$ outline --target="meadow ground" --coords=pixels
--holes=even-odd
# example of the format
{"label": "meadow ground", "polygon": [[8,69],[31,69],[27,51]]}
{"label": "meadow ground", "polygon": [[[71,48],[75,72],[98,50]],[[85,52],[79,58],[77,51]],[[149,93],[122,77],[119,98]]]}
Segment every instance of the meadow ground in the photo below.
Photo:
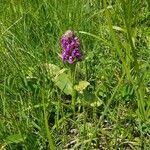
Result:
{"label": "meadow ground", "polygon": [[[27,150],[84,149],[90,150],[92,149],[109,150],[120,149],[128,150],[133,149],[150,150],[150,27],[150,11],[149,13],[150,5],[149,0],[47,0],[0,0],[0,150],[18,150],[23,149]],[[76,62],[75,77],[74,81],[70,76],[73,70],[71,65],[67,63],[63,63],[59,55],[61,53],[60,38],[69,29],[73,30],[76,35],[80,39],[82,55],[82,61]],[[74,90],[77,95],[72,95]]]}

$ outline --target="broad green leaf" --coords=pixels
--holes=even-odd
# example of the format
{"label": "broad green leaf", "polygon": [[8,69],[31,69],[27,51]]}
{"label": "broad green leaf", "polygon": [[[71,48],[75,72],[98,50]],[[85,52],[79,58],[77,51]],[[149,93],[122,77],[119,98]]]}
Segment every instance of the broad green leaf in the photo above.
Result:
{"label": "broad green leaf", "polygon": [[126,30],[118,26],[113,26],[113,29],[117,31],[121,31],[126,33]]}
{"label": "broad green leaf", "polygon": [[100,100],[97,100],[89,105],[93,106],[91,107],[98,107],[102,105],[104,103]]}
{"label": "broad green leaf", "polygon": [[69,95],[70,94],[71,96],[72,90],[72,84],[71,80],[70,80],[68,75],[64,73],[57,75],[53,80],[56,86],[60,89],[66,94]]}
{"label": "broad green leaf", "polygon": [[76,86],[74,87],[78,92],[82,94],[85,89],[86,89],[89,84],[90,86],[90,83],[86,81],[80,81],[78,85],[74,85]]}
{"label": "broad green leaf", "polygon": [[53,64],[45,64],[46,68],[47,69],[50,76],[53,77],[53,76],[57,75],[57,74],[61,69],[57,66]]}
{"label": "broad green leaf", "polygon": [[52,80],[58,88],[64,92],[65,94],[70,95],[72,92],[72,83],[70,79],[69,80],[69,75],[68,75],[64,72],[68,69],[65,68],[61,69],[57,66],[53,64],[46,64],[46,67],[49,73],[49,76],[52,77]]}

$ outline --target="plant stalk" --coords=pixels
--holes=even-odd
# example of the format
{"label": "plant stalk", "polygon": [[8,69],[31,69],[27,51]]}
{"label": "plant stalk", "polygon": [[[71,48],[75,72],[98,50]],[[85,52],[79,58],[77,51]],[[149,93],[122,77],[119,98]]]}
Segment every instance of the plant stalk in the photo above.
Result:
{"label": "plant stalk", "polygon": [[76,90],[74,89],[75,83],[75,74],[76,70],[75,72],[76,68],[76,64],[73,64],[71,67],[71,73],[72,87],[72,98],[71,105],[74,113],[75,113],[75,109],[76,95]]}

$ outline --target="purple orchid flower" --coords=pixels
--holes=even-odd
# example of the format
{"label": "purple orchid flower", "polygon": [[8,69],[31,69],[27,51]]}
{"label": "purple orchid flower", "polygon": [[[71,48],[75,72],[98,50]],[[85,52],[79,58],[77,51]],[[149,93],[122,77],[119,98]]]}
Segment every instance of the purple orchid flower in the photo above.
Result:
{"label": "purple orchid flower", "polygon": [[78,37],[75,36],[73,32],[74,31],[68,30],[61,38],[61,45],[62,51],[61,55],[62,59],[64,62],[68,62],[69,64],[73,64],[75,62],[79,60],[81,60],[82,54],[81,56],[80,47],[80,43]]}

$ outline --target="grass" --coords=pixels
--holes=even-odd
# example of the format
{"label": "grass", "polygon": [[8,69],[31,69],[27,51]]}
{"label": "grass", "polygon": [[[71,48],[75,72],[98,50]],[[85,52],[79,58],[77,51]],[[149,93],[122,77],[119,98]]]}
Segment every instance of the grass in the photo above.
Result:
{"label": "grass", "polygon": [[[100,0],[27,0],[9,0],[11,1],[1,0],[0,3],[0,149],[15,149],[42,149],[112,149],[136,149],[149,150],[150,136],[150,48],[149,10],[150,5],[148,0],[138,1],[140,0],[116,0],[112,1]],[[59,54],[61,52],[60,43],[60,38],[64,32],[69,29],[73,29],[80,40],[82,52],[84,56],[82,61],[76,64],[75,89],[77,93],[75,103],[71,104],[72,79],[70,78],[69,65],[62,63]]]}

